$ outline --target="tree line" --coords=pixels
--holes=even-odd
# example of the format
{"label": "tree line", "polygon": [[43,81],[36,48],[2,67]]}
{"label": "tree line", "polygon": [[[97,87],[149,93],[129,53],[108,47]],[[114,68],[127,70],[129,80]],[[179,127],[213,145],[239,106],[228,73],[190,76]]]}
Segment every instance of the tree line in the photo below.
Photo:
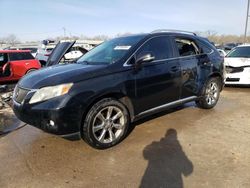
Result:
{"label": "tree line", "polygon": [[[207,38],[212,42],[222,45],[226,43],[244,43],[244,35],[234,35],[218,34],[217,32],[213,31],[207,31],[203,32],[194,32],[199,35]],[[53,37],[50,39],[57,41],[64,39],[79,40],[83,39],[88,40],[103,40],[103,41],[116,37],[118,37],[133,34],[128,32],[127,32],[125,33],[119,33],[113,36],[104,35],[88,36],[84,35],[76,36],[67,36],[63,37],[63,36]],[[5,37],[0,37],[0,46],[4,44],[11,45],[9,46],[14,46],[17,44],[21,43],[21,42],[17,36],[13,34],[11,34]],[[249,42],[250,42],[250,36],[247,36],[246,39],[246,43]],[[28,42],[41,42],[39,41],[25,41]]]}

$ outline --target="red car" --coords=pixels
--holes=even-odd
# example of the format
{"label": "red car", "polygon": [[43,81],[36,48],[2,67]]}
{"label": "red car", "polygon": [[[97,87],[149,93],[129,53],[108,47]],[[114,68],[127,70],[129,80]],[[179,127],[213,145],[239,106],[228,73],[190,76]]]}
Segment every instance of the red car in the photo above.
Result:
{"label": "red car", "polygon": [[18,81],[21,77],[30,72],[41,68],[39,61],[32,56],[29,50],[0,50],[0,84],[3,83],[15,81]]}

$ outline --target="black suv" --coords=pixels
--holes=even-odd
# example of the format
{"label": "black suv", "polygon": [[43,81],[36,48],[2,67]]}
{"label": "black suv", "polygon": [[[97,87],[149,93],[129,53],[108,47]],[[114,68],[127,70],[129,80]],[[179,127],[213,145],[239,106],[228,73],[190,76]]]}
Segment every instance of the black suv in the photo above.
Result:
{"label": "black suv", "polygon": [[164,109],[192,101],[196,102],[197,106],[207,109],[214,107],[217,102],[224,83],[223,74],[223,59],[212,44],[206,39],[200,37],[195,34],[182,31],[161,30],[146,34],[140,34],[116,38],[101,44],[87,53],[72,64],[59,64],[58,63],[73,44],[69,42],[59,43],[53,51],[47,64],[58,64],[32,73],[21,79],[15,88],[13,100],[13,108],[16,116],[25,122],[47,132],[64,136],[68,135],[79,134],[87,143],[96,148],[102,149],[110,147],[121,141],[125,136],[131,123],[141,118]]}

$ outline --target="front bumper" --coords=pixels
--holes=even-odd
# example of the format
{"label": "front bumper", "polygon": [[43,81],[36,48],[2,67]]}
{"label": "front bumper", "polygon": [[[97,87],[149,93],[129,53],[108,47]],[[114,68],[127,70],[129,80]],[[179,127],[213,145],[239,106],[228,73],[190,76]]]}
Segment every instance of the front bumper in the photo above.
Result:
{"label": "front bumper", "polygon": [[[17,103],[14,99],[13,104],[13,110],[16,116],[22,121],[45,131],[46,132],[58,135],[64,136],[70,134],[79,133],[81,125],[82,115],[81,105],[76,101],[72,101],[68,100],[69,96],[65,94],[65,96],[58,97],[50,100],[39,103],[34,104],[24,103]],[[64,102],[67,101],[67,103],[62,106],[62,102]]]}
{"label": "front bumper", "polygon": [[250,67],[246,67],[248,68],[244,68],[242,72],[230,73],[226,73],[226,79],[225,84],[228,85],[250,85]]}

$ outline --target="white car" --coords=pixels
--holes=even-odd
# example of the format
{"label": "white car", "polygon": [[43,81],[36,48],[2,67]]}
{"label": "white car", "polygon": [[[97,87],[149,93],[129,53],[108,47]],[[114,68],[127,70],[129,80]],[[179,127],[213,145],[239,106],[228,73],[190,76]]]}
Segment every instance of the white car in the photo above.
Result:
{"label": "white car", "polygon": [[49,47],[42,48],[38,48],[35,58],[39,60],[42,66],[45,66],[48,59],[54,47],[55,46],[47,46]]}
{"label": "white car", "polygon": [[250,85],[250,44],[246,45],[244,45],[238,46],[232,49],[226,56],[224,60],[226,62],[224,62],[226,70],[226,79],[225,84],[228,85]]}
{"label": "white car", "polygon": [[73,60],[78,58],[82,56],[83,55],[88,52],[87,50],[83,48],[78,46],[75,46],[71,48],[69,52],[64,55],[65,59],[69,60]]}

